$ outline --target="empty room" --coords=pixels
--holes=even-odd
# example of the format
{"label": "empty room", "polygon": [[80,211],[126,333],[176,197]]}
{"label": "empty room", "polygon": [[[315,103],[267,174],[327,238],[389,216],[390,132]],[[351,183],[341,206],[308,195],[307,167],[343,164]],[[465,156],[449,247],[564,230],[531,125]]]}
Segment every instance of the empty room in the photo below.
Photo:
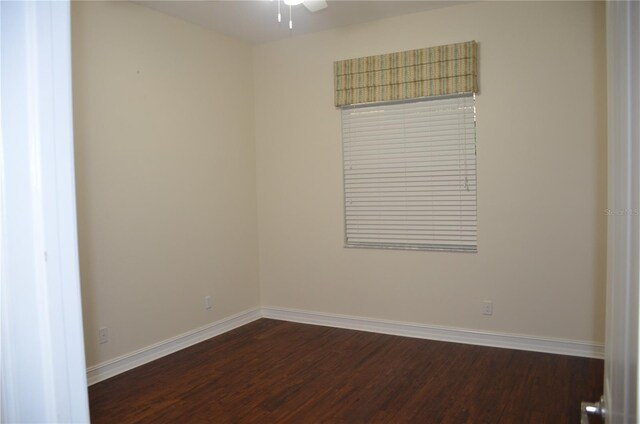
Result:
{"label": "empty room", "polygon": [[3,257],[2,328],[3,422],[184,423],[637,423],[639,175],[638,104],[639,3],[574,1],[118,1],[2,2]]}

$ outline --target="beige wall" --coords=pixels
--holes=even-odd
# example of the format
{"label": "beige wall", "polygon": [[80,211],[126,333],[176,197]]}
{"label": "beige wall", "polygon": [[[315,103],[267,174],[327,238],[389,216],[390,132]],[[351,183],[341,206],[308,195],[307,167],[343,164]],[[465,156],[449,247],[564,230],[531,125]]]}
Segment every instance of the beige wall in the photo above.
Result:
{"label": "beige wall", "polygon": [[[261,304],[265,305],[457,327],[598,342],[603,342],[605,265],[606,127],[604,3],[509,2],[483,2],[420,13],[260,45],[254,48],[255,128],[257,167]],[[340,114],[333,106],[332,62],[336,60],[471,40],[479,41],[480,92],[477,104],[479,254],[344,249]],[[494,300],[494,316],[481,315],[481,301]]]}
{"label": "beige wall", "polygon": [[[72,7],[74,112],[80,253],[87,362],[91,366],[259,305],[256,214],[255,159],[253,120],[252,52],[250,46],[129,2],[73,2]],[[98,327],[109,327],[110,342],[98,345]],[[204,310],[203,296],[213,295],[214,310]]]}
{"label": "beige wall", "polygon": [[[604,10],[602,3],[530,3],[484,2],[457,6],[293,38],[253,47],[129,2],[73,2],[72,7],[74,107],[81,272],[88,366],[95,365],[258,305],[282,307],[447,326],[599,342],[603,341],[606,188]],[[479,41],[480,69],[478,107],[478,254],[344,249],[340,114],[333,106],[333,60],[473,40]],[[110,329],[110,342],[98,345],[97,330],[104,325]],[[481,315],[481,301],[494,300],[494,316]],[[204,310],[203,296],[213,295],[214,310]]]}

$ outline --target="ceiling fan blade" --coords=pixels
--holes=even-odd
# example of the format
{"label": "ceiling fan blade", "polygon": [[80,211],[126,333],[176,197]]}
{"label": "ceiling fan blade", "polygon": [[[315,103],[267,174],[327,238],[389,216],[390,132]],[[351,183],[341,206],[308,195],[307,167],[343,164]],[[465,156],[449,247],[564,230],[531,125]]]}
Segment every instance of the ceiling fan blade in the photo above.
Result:
{"label": "ceiling fan blade", "polygon": [[327,2],[324,0],[304,0],[303,4],[310,12],[314,12],[327,8]]}

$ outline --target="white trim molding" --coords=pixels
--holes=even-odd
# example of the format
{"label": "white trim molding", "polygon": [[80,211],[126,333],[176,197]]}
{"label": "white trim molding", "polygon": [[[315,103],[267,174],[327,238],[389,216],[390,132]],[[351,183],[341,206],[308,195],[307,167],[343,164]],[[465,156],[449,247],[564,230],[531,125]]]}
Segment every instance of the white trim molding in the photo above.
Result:
{"label": "white trim molding", "polygon": [[263,307],[248,310],[160,342],[91,367],[87,368],[87,384],[91,385],[221,334],[240,327],[261,318],[379,333],[399,336],[468,344],[584,357],[600,359],[604,357],[604,346],[588,342],[473,330],[351,316],[274,307]]}
{"label": "white trim molding", "polygon": [[77,239],[73,138],[70,1],[9,2],[0,1],[0,225],[0,411],[0,423],[84,423],[90,420],[86,377]]}
{"label": "white trim molding", "polygon": [[135,351],[87,368],[87,375],[88,385],[94,384],[147,363],[232,330],[262,318],[261,308],[254,308],[225,318],[190,331]]}
{"label": "white trim molding", "polygon": [[525,335],[482,331],[377,319],[273,307],[262,307],[262,316],[266,318],[309,324],[364,331],[408,337],[494,347],[602,359],[604,355],[604,345],[581,341],[540,337]]}

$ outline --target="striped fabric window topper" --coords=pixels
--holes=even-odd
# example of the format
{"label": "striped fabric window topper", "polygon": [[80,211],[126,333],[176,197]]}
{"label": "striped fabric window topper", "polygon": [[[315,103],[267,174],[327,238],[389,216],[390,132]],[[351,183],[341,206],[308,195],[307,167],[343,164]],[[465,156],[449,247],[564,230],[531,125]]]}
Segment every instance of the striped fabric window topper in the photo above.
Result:
{"label": "striped fabric window topper", "polygon": [[400,52],[338,61],[334,62],[335,107],[365,103],[406,100],[415,98],[477,92],[477,44],[474,40],[466,42]]}

